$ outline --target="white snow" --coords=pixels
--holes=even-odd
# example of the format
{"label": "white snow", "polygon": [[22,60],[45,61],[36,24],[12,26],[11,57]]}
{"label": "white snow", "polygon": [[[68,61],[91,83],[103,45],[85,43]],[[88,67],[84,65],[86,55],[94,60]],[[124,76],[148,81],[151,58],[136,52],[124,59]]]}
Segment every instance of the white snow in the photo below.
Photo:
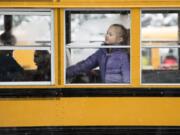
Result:
{"label": "white snow", "polygon": [[50,25],[47,23],[50,23],[50,17],[46,16],[47,17],[41,16],[32,16],[28,17],[29,22],[23,21],[20,25],[13,29],[13,33],[16,37],[18,42],[18,44],[23,45],[21,44],[34,45],[38,45],[34,42],[39,41],[50,41],[51,39],[51,34]]}

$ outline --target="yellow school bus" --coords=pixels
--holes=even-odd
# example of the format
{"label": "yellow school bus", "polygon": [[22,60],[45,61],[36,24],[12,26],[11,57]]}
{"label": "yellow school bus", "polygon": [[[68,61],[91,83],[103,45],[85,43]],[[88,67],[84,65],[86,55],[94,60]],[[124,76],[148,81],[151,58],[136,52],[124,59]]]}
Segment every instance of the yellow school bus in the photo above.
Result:
{"label": "yellow school bus", "polygon": [[[0,0],[0,99],[0,134],[107,134],[146,134],[150,133],[157,134],[179,134],[180,117],[179,113],[180,97],[179,60],[180,52],[179,41],[180,37],[179,31],[180,27],[179,23],[180,19],[180,0],[114,0],[52,0]],[[107,48],[111,50],[121,49],[128,58],[129,68],[129,81],[125,82],[103,82],[100,73],[102,68],[97,66],[90,69],[86,72],[81,73],[70,78],[67,76],[68,68],[73,66],[80,62],[85,61],[99,49],[106,50]],[[121,24],[127,29],[127,44],[108,46],[104,44],[104,37],[107,33],[107,29],[113,24]],[[165,61],[169,51],[177,61],[169,60],[167,64]],[[118,65],[121,61],[116,62],[109,65]],[[122,77],[127,77],[121,72]]]}

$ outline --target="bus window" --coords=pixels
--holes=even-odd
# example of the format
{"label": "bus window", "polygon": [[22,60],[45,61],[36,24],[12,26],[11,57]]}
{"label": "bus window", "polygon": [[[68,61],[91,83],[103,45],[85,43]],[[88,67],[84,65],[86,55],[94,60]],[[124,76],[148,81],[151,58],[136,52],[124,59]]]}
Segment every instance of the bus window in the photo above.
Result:
{"label": "bus window", "polygon": [[178,10],[144,10],[142,11],[141,22],[141,31],[142,35],[141,48],[141,56],[142,78],[142,83],[180,83],[179,74],[180,73],[179,68],[179,41],[178,34],[179,28],[178,24],[179,12]]}
{"label": "bus window", "polygon": [[27,85],[29,84],[34,85],[41,84],[43,85],[52,84],[53,76],[52,72],[53,68],[52,56],[53,52],[52,31],[52,10],[24,10],[26,9],[20,10],[14,9],[8,10],[5,9],[0,11],[0,70],[0,84],[4,85],[8,84],[9,85],[19,84],[20,85]]}
{"label": "bus window", "polygon": [[[117,83],[121,84],[122,83],[130,83],[130,22],[130,10],[71,10],[67,9],[65,13],[66,23],[66,42],[65,47],[66,57],[66,72],[65,70],[66,76],[66,83],[70,84],[77,83]],[[119,41],[108,42],[107,35],[115,34],[117,35]],[[111,33],[113,30],[114,33]]]}

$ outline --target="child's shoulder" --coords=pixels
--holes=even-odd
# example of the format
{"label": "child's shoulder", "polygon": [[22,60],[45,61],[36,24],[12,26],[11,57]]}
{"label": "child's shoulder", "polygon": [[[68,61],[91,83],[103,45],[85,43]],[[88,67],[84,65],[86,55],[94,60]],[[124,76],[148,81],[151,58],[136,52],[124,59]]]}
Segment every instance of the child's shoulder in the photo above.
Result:
{"label": "child's shoulder", "polygon": [[122,49],[118,49],[115,53],[115,55],[123,57],[128,57],[129,56],[129,52],[127,50],[120,48]]}

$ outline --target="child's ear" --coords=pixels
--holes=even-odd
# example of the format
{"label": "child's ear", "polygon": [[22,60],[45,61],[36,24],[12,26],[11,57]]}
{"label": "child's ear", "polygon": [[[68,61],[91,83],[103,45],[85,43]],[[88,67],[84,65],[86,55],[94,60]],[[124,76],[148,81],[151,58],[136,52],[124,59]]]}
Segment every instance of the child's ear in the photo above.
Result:
{"label": "child's ear", "polygon": [[121,36],[119,39],[119,43],[122,43],[123,42],[123,38]]}

